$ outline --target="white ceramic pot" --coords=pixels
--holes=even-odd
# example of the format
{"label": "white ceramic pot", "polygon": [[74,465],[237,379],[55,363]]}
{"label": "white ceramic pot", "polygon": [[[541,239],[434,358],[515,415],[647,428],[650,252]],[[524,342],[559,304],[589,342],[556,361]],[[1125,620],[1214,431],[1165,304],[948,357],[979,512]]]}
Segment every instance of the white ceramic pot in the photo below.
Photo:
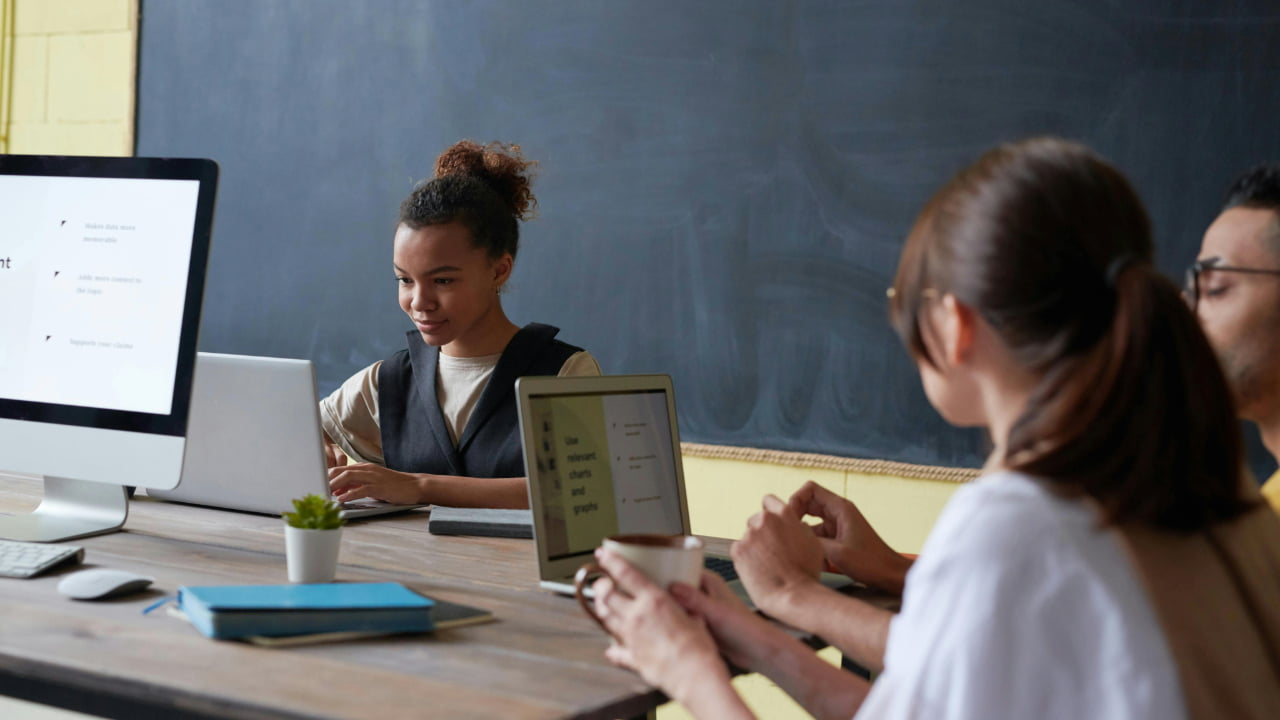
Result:
{"label": "white ceramic pot", "polygon": [[293,583],[331,583],[335,577],[342,533],[342,528],[327,530],[307,529],[297,528],[286,524],[285,529],[287,564],[289,581]]}

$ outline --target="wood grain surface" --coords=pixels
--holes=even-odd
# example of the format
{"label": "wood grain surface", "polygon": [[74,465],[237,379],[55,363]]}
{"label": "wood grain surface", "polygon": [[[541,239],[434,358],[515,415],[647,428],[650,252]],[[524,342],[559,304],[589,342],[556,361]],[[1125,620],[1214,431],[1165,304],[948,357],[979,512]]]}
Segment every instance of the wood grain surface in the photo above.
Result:
{"label": "wood grain surface", "polygon": [[[0,691],[17,697],[47,686],[59,691],[30,699],[89,712],[119,703],[165,717],[304,718],[547,718],[558,717],[611,718],[641,715],[665,699],[632,673],[611,666],[602,656],[608,640],[571,600],[538,589],[532,541],[434,536],[427,532],[427,513],[420,511],[352,523],[345,530],[337,577],[339,581],[397,581],[427,596],[488,608],[498,617],[495,623],[436,632],[294,648],[261,648],[242,643],[211,640],[161,610],[143,616],[142,609],[183,585],[287,583],[281,519],[140,499],[132,500],[125,532],[73,541],[86,547],[85,563],[26,580],[0,579]],[[155,589],[125,598],[93,602],[72,601],[56,592],[60,577],[83,566],[126,569],[156,577]],[[19,512],[34,506],[38,484],[6,478],[0,484],[0,512]]]}
{"label": "wood grain surface", "polygon": [[[425,509],[349,523],[344,531],[337,581],[396,581],[429,597],[486,608],[496,614],[496,622],[441,631],[285,648],[264,648],[238,642],[208,640],[187,623],[160,610],[143,615],[141,611],[185,585],[286,583],[283,522],[279,518],[170,503],[142,497],[133,499],[124,532],[71,541],[86,548],[85,562],[26,580],[0,578],[0,694],[112,717],[211,718],[619,718],[645,715],[667,699],[632,673],[612,666],[603,657],[608,638],[567,598],[540,589],[532,540],[431,535]],[[57,592],[60,577],[86,567],[120,568],[157,578],[147,592],[113,600],[76,602]],[[0,512],[23,512],[35,505],[41,488],[35,480],[0,476]],[[729,540],[707,538],[710,552],[727,553]],[[866,592],[866,599],[891,607],[897,599]],[[817,648],[821,640],[804,638]]]}

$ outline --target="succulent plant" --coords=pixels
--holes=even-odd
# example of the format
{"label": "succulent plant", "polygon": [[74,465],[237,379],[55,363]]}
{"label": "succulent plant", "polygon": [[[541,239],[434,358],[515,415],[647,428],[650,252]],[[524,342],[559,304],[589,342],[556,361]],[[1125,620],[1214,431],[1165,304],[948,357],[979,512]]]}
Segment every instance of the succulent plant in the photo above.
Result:
{"label": "succulent plant", "polygon": [[294,512],[283,512],[282,516],[289,526],[304,529],[317,529],[321,530],[336,529],[344,525],[346,521],[339,515],[340,507],[333,499],[315,494],[310,494],[300,498],[292,500]]}

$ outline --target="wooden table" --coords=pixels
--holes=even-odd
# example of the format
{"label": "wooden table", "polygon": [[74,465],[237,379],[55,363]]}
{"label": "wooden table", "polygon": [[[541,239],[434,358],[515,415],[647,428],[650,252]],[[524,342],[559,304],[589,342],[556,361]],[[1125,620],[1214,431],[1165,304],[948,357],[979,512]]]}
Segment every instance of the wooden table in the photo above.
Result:
{"label": "wooden table", "polygon": [[[612,666],[603,657],[608,639],[572,600],[538,589],[535,553],[530,540],[433,536],[427,530],[428,513],[417,511],[350,523],[344,530],[338,581],[397,581],[429,597],[486,608],[496,614],[497,622],[442,631],[287,648],[269,648],[205,638],[186,622],[159,610],[144,616],[142,610],[183,585],[287,583],[281,519],[135,498],[123,532],[72,541],[86,548],[86,562],[25,580],[0,578],[0,694],[110,717],[151,718],[618,718],[647,715],[667,699],[632,673]],[[122,599],[88,602],[67,599],[55,590],[61,575],[91,566],[127,569],[157,578],[152,590]],[[27,511],[36,504],[39,488],[36,481],[0,476],[0,512]],[[888,608],[897,602],[892,596],[863,590],[862,597]],[[711,551],[726,553],[729,541],[708,539]]]}
{"label": "wooden table", "polygon": [[[608,640],[572,600],[539,590],[531,540],[438,537],[427,533],[427,513],[419,511],[352,523],[345,528],[338,577],[339,581],[397,581],[427,596],[488,608],[498,617],[497,622],[436,632],[290,648],[267,648],[205,638],[188,624],[161,611],[141,615],[144,608],[183,585],[287,583],[281,519],[139,499],[132,501],[124,532],[73,541],[86,547],[85,565],[127,569],[156,577],[155,590],[123,599],[92,602],[73,601],[56,592],[58,579],[74,567],[26,580],[0,578],[0,694],[112,717],[265,718],[614,718],[644,715],[666,699],[634,674],[611,666],[602,656]],[[23,511],[34,506],[38,485],[5,477],[0,483],[0,512]]]}

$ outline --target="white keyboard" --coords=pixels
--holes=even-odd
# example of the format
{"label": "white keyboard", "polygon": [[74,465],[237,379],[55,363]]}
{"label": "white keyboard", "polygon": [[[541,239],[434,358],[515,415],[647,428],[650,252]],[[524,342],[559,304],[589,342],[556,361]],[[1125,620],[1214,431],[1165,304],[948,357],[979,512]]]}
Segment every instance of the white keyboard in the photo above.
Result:
{"label": "white keyboard", "polygon": [[0,540],[0,577],[27,578],[34,576],[61,563],[73,560],[78,563],[83,560],[84,548],[77,546],[4,540]]}

